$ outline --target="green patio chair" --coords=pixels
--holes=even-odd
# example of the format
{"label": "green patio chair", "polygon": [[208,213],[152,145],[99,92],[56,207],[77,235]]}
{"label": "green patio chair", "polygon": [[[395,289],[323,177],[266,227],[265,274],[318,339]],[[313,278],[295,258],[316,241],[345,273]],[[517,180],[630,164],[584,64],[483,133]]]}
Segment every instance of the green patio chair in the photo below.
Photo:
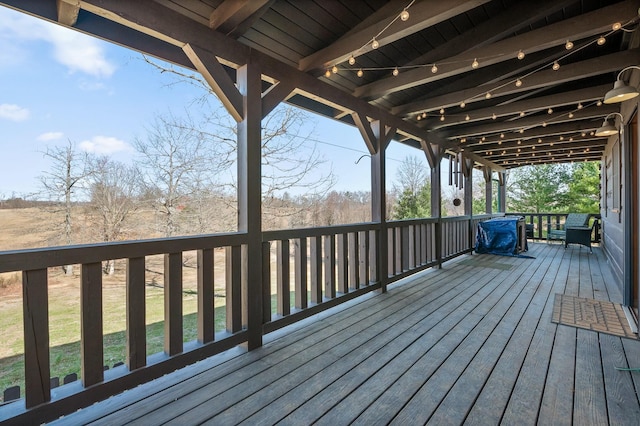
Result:
{"label": "green patio chair", "polygon": [[591,216],[587,213],[572,213],[568,214],[563,227],[560,229],[554,229],[551,224],[548,224],[547,235],[547,244],[552,240],[560,240],[564,241],[566,238],[566,228],[583,228],[588,226],[589,216]]}

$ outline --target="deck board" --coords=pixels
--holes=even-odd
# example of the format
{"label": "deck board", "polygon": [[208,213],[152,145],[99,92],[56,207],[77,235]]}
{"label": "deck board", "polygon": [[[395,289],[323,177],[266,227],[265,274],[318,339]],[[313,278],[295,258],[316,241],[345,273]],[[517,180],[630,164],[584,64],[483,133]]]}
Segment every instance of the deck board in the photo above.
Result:
{"label": "deck board", "polygon": [[535,259],[500,257],[499,262],[513,266],[508,270],[479,266],[478,260],[495,258],[474,255],[475,264],[460,264],[458,259],[389,287],[387,294],[370,294],[266,337],[264,346],[249,353],[232,352],[203,361],[61,419],[59,423],[92,424],[302,424],[336,425],[407,424],[636,424],[640,414],[638,374],[619,370],[615,367],[638,367],[640,342],[552,323],[551,316],[555,294],[559,293],[620,302],[620,292],[611,284],[611,275],[601,250],[596,247],[593,254],[574,246],[566,249],[557,244],[531,244],[530,253]]}

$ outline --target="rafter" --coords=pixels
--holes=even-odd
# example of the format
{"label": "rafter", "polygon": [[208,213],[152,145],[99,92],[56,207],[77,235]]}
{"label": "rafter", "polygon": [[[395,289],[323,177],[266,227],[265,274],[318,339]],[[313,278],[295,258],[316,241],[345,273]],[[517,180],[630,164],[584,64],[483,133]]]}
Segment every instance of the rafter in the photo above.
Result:
{"label": "rafter", "polygon": [[255,13],[262,8],[265,4],[270,3],[270,0],[226,0],[211,13],[209,20],[209,27],[225,34],[229,34],[243,22],[251,17]]}
{"label": "rafter", "polygon": [[[422,0],[414,4],[410,10],[411,16],[408,22],[398,20],[386,29],[377,40],[380,46],[388,44],[422,30],[452,17],[488,2],[490,0],[449,0],[445,2],[441,0]],[[304,58],[299,61],[299,69],[303,71],[309,71],[320,68],[325,68],[346,61],[351,55],[358,56],[370,52],[372,48],[369,43],[376,34],[383,30],[397,14],[393,14],[386,20],[379,21],[370,26],[348,36],[331,45]]]}
{"label": "rafter", "polygon": [[612,22],[625,22],[637,16],[638,7],[634,0],[628,0],[595,11],[572,18],[535,30],[444,59],[437,73],[433,74],[429,68],[419,68],[401,73],[394,79],[384,79],[357,88],[353,93],[358,97],[369,99],[461,74],[472,70],[471,63],[477,58],[481,67],[515,59],[520,50],[527,52],[535,52],[563,44],[568,40],[576,40],[595,35],[601,34],[611,29]]}
{"label": "rafter", "polygon": [[492,98],[524,92],[543,87],[551,86],[619,70],[627,66],[637,64],[640,59],[640,49],[634,49],[598,57],[562,66],[556,71],[550,69],[538,72],[522,80],[523,85],[518,88],[510,78],[493,84],[488,84],[428,99],[399,106],[392,108],[392,114],[406,114],[412,112],[425,111],[427,112],[458,105],[464,100],[467,104],[485,100],[484,94],[490,91]]}
{"label": "rafter", "polygon": [[78,16],[80,9],[80,0],[56,0],[57,11],[58,17],[58,22],[62,24],[70,26],[74,26],[77,22]]}
{"label": "rafter", "polygon": [[[402,66],[421,65],[435,63],[447,57],[459,54],[472,49],[484,46],[502,39],[530,25],[538,20],[563,8],[576,1],[574,0],[544,0],[533,2],[519,2],[503,12],[456,37],[440,45],[408,63]],[[388,77],[383,80],[391,81],[396,77]]]}
{"label": "rafter", "polygon": [[[478,121],[492,119],[494,115],[499,118],[501,117],[516,116],[515,121],[521,120],[518,117],[520,113],[529,113],[567,105],[574,105],[602,99],[604,93],[611,88],[611,84],[605,84],[552,95],[538,97],[521,101],[474,110],[468,110],[460,109],[460,115],[449,117],[443,122],[436,118],[421,122],[425,127],[434,130],[464,124],[468,124]],[[465,119],[467,114],[470,120]]]}
{"label": "rafter", "polygon": [[449,138],[457,138],[487,135],[502,132],[518,132],[522,129],[525,129],[524,133],[519,133],[521,138],[528,137],[532,127],[542,126],[542,123],[551,123],[556,124],[560,123],[601,118],[613,112],[618,112],[620,108],[616,105],[603,105],[599,107],[584,108],[573,113],[573,118],[569,118],[567,113],[558,113],[532,116],[510,121],[504,121],[473,126],[457,126],[450,129],[442,134]]}

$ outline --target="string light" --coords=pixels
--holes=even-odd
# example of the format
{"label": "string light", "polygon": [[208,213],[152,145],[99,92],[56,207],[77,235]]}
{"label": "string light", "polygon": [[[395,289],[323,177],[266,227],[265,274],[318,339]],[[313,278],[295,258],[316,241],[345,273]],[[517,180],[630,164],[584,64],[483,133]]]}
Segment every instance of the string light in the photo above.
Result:
{"label": "string light", "polygon": [[357,72],[357,76],[360,77],[364,76],[362,75],[364,74],[362,69],[359,69]]}
{"label": "string light", "polygon": [[374,49],[374,50],[379,48],[379,43],[376,39],[375,37],[374,37],[371,44],[372,49]]}
{"label": "string light", "polygon": [[418,114],[416,118],[419,122],[420,121],[422,117],[421,117],[420,113],[419,116]]}
{"label": "string light", "polygon": [[574,116],[573,112],[571,112],[568,114],[568,118],[573,118]]}
{"label": "string light", "polygon": [[550,107],[547,111],[548,114],[552,114],[553,113],[553,109],[551,108]]}
{"label": "string light", "polygon": [[603,103],[602,100],[598,100],[596,104],[598,107],[602,106]]}
{"label": "string light", "polygon": [[445,121],[445,116],[443,115],[440,116],[440,121],[443,121],[441,122]]}
{"label": "string light", "polygon": [[524,128],[521,128],[519,131],[520,134],[523,134],[524,132]]}
{"label": "string light", "polygon": [[492,118],[494,121],[497,117],[495,113],[492,114]]}
{"label": "string light", "polygon": [[525,55],[525,53],[521,50],[520,50],[517,55],[517,58],[520,60],[524,59]]}
{"label": "string light", "polygon": [[620,22],[617,22],[612,25],[612,29],[613,31],[617,31],[617,30],[621,29],[622,26]]}
{"label": "string light", "polygon": [[488,99],[490,99],[492,95],[490,94],[492,93],[488,92],[485,94],[485,98]]}
{"label": "string light", "polygon": [[349,59],[348,62],[350,65],[354,65],[356,61],[354,55],[352,54]]}
{"label": "string light", "polygon": [[542,127],[546,127],[547,125],[546,121],[545,123],[544,121],[542,124]]}
{"label": "string light", "polygon": [[394,76],[398,76],[399,72],[398,67],[395,67],[393,71],[392,70],[392,75]]}
{"label": "string light", "polygon": [[409,13],[406,8],[400,13],[400,18],[401,20],[406,22],[409,18],[410,17]]}
{"label": "string light", "polygon": [[338,68],[335,64],[332,68],[332,72],[335,74],[338,73]]}
{"label": "string light", "polygon": [[444,108],[441,108],[439,112],[441,115],[445,113],[445,112]]}
{"label": "string light", "polygon": [[517,79],[515,83],[516,88],[517,87],[521,87],[522,85],[522,81],[519,79]]}
{"label": "string light", "polygon": [[572,42],[568,40],[567,41],[565,44],[565,49],[567,50],[571,50],[574,46],[573,42]]}
{"label": "string light", "polygon": [[477,58],[474,58],[474,60],[471,65],[473,69],[477,69],[479,66],[479,61],[478,63]]}
{"label": "string light", "polygon": [[583,107],[583,105],[579,102],[577,106],[577,109],[582,109]]}
{"label": "string light", "polygon": [[463,100],[460,104],[460,108],[465,108],[466,104]]}
{"label": "string light", "polygon": [[327,78],[331,77],[331,72],[328,68],[325,73],[325,77],[327,77]]}
{"label": "string light", "polygon": [[597,40],[597,44],[600,46],[604,45],[606,42],[606,38],[604,36],[600,36]]}
{"label": "string light", "polygon": [[436,65],[437,64],[433,64],[433,66],[431,68],[431,72],[435,74],[436,72],[437,74],[438,68]]}
{"label": "string light", "polygon": [[423,112],[422,115],[423,118],[426,118],[427,117],[427,113],[425,112]]}
{"label": "string light", "polygon": [[558,61],[554,61],[553,66],[552,64],[552,68],[555,72],[556,71],[560,68],[560,63],[559,65]]}
{"label": "string light", "polygon": [[467,114],[465,117],[465,121],[469,121],[470,120],[470,116]]}
{"label": "string light", "polygon": [[524,117],[525,116],[525,112],[523,111],[522,110],[519,114],[520,117]]}

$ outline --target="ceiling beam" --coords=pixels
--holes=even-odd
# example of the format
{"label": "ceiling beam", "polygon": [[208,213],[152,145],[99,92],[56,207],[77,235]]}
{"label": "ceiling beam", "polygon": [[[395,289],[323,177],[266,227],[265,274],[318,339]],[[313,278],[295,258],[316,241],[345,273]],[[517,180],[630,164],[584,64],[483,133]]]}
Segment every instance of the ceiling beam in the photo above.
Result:
{"label": "ceiling beam", "polygon": [[57,11],[58,17],[58,22],[64,25],[70,26],[74,26],[77,21],[80,8],[80,0],[56,0]]}
{"label": "ceiling beam", "polygon": [[[433,130],[463,124],[469,124],[477,121],[493,119],[494,114],[497,118],[509,116],[514,116],[514,121],[517,122],[520,113],[528,113],[555,108],[567,105],[576,105],[576,109],[578,103],[585,103],[597,100],[603,98],[603,94],[612,88],[612,84],[605,84],[552,95],[538,97],[516,102],[474,110],[459,109],[458,114],[454,116],[446,116],[445,122],[435,118],[427,121],[423,120],[421,123],[426,128]],[[465,119],[467,114],[470,120]]]}
{"label": "ceiling beam", "polygon": [[269,0],[226,0],[216,8],[211,14],[209,20],[209,27],[225,34],[229,34],[243,22],[249,18],[267,3],[269,3]]}
{"label": "ceiling beam", "polygon": [[471,103],[485,100],[485,94],[490,91],[492,98],[529,91],[537,88],[551,86],[616,71],[630,65],[636,65],[640,60],[640,49],[632,49],[565,65],[556,70],[549,69],[538,72],[522,80],[523,84],[519,88],[515,85],[513,80],[509,79],[447,94],[428,99],[394,107],[391,111],[395,115],[421,111],[427,112],[458,105],[464,101],[467,105]]}
{"label": "ceiling beam", "polygon": [[376,39],[381,47],[389,44],[460,14],[488,2],[489,0],[423,0],[413,4],[409,10],[410,16],[408,21],[397,20],[387,28],[391,21],[396,18],[398,14],[393,14],[386,20],[380,21],[349,36],[343,38],[327,47],[301,59],[299,63],[299,69],[303,71],[310,71],[321,68],[327,68],[345,61],[352,55],[356,57],[367,53],[373,50],[370,43],[373,37],[380,34]]}
{"label": "ceiling beam", "polygon": [[[563,8],[575,2],[575,0],[542,0],[534,2],[518,2],[508,9],[445,43],[438,46],[417,58],[402,66],[420,65],[436,63],[444,58],[462,53],[466,51],[484,46],[502,39]],[[383,80],[391,80],[395,77],[387,77]]]}
{"label": "ceiling beam", "polygon": [[534,128],[548,126],[552,124],[582,120],[587,120],[604,117],[611,113],[619,111],[619,105],[603,105],[600,107],[592,106],[592,107],[580,109],[573,113],[573,118],[568,118],[567,113],[548,114],[525,117],[517,120],[509,121],[504,121],[474,126],[456,126],[441,134],[449,138],[459,138],[477,136],[482,136],[496,133],[525,130],[523,133],[519,133],[521,138],[529,137],[529,132]]}
{"label": "ceiling beam", "polygon": [[568,40],[577,40],[611,31],[612,22],[626,22],[638,16],[638,6],[636,0],[627,0],[576,17],[564,20],[524,34],[506,39],[444,59],[437,73],[433,74],[429,68],[418,68],[401,73],[393,79],[384,79],[358,87],[354,92],[357,97],[371,99],[464,73],[472,70],[471,65],[473,61],[477,59],[479,63],[479,68],[509,60],[515,60],[519,51],[530,53],[546,49],[563,44]]}

